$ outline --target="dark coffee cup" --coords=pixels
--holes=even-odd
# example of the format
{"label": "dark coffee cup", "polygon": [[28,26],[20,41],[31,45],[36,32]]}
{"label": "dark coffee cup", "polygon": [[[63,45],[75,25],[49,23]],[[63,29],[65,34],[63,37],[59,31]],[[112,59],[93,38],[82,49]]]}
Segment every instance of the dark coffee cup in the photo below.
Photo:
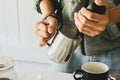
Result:
{"label": "dark coffee cup", "polygon": [[74,79],[77,80],[108,80],[109,78],[109,68],[106,64],[99,62],[89,62],[84,64],[83,64],[81,68],[81,69],[75,71],[73,75]]}

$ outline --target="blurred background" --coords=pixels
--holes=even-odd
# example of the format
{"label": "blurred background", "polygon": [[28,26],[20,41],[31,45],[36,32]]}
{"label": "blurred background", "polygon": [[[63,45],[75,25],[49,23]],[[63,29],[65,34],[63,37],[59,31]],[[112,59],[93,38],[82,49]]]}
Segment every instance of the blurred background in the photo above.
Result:
{"label": "blurred background", "polygon": [[34,24],[39,21],[41,20],[41,15],[35,11],[34,4],[34,0],[0,0],[0,55],[9,56],[13,57],[15,61],[15,67],[18,68],[27,68],[44,70],[50,70],[50,68],[52,61],[48,58],[47,53],[48,46],[40,48],[39,45],[39,41],[35,35],[34,34]]}

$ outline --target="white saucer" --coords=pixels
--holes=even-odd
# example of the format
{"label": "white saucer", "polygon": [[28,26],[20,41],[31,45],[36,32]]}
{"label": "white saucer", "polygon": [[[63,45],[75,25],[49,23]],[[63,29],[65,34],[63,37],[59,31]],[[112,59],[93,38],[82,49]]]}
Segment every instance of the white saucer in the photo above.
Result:
{"label": "white saucer", "polygon": [[116,78],[110,75],[109,76],[108,80],[116,80]]}

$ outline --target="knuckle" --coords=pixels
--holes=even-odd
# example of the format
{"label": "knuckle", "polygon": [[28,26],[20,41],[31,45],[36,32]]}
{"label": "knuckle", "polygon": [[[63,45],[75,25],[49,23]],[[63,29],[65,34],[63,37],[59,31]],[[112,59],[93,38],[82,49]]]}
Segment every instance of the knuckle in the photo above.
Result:
{"label": "knuckle", "polygon": [[94,35],[92,34],[89,36],[94,37]]}
{"label": "knuckle", "polygon": [[93,34],[94,37],[98,35],[99,33],[100,35],[100,31],[96,31],[94,35]]}
{"label": "knuckle", "polygon": [[45,26],[42,27],[41,25],[40,29],[44,28],[43,29],[43,31],[47,31],[48,28]]}
{"label": "knuckle", "polygon": [[93,19],[96,17],[92,14],[89,14],[88,17],[88,19],[92,20]]}
{"label": "knuckle", "polygon": [[89,22],[88,21],[87,19],[83,19],[82,21],[83,25],[85,25]]}
{"label": "knuckle", "polygon": [[100,32],[95,32],[94,36],[97,36],[99,33]]}
{"label": "knuckle", "polygon": [[105,19],[103,22],[105,23],[103,24],[108,24],[109,23],[109,19]]}
{"label": "knuckle", "polygon": [[43,35],[44,37],[48,37],[49,36],[48,33],[44,33]]}
{"label": "knuckle", "polygon": [[95,32],[93,33],[89,36],[93,37],[97,36],[99,33],[100,32]]}
{"label": "knuckle", "polygon": [[84,31],[86,26],[82,23],[78,26],[79,31],[82,32]]}
{"label": "knuckle", "polygon": [[84,30],[84,28],[82,27],[78,30],[81,32],[85,31]]}
{"label": "knuckle", "polygon": [[83,29],[85,25],[85,24],[82,23],[80,27]]}
{"label": "knuckle", "polygon": [[93,37],[97,36],[94,34],[89,35],[92,37]]}
{"label": "knuckle", "polygon": [[108,17],[104,16],[104,17],[101,21],[101,23],[105,25],[109,23],[110,21]]}
{"label": "knuckle", "polygon": [[101,32],[105,30],[107,28],[104,26],[100,26],[99,28],[99,32]]}
{"label": "knuckle", "polygon": [[81,30],[82,29],[78,28],[79,32],[81,32]]}

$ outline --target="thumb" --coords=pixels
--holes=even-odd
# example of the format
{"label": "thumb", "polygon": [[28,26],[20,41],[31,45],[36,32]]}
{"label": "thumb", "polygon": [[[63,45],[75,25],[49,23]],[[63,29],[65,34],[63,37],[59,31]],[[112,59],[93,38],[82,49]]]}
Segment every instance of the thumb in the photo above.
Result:
{"label": "thumb", "polygon": [[54,32],[54,28],[52,26],[48,26],[48,33],[53,33]]}
{"label": "thumb", "polygon": [[95,0],[95,3],[99,6],[106,6],[107,9],[108,7],[108,0]]}

